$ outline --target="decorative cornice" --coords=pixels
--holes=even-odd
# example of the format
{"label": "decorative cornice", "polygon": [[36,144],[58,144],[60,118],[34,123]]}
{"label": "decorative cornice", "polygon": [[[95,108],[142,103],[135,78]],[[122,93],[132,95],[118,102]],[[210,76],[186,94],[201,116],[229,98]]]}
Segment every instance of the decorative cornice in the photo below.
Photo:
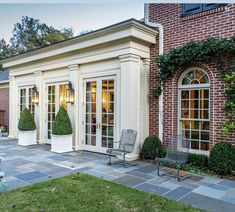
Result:
{"label": "decorative cornice", "polygon": [[139,62],[140,60],[140,56],[132,54],[127,54],[119,56],[120,61],[122,62],[126,62],[130,61],[135,62]]}
{"label": "decorative cornice", "polygon": [[36,76],[42,76],[43,72],[41,71],[35,71],[34,74]]}
{"label": "decorative cornice", "polygon": [[145,58],[147,59],[143,59],[143,65],[150,65],[150,59],[149,59]]}
{"label": "decorative cornice", "polygon": [[79,67],[80,68],[78,64],[73,64],[68,66],[69,71],[79,71]]}

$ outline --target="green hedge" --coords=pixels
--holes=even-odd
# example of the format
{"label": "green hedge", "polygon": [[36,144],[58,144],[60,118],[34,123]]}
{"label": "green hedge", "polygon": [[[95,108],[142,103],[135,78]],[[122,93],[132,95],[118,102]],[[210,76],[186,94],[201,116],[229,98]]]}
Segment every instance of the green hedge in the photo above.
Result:
{"label": "green hedge", "polygon": [[219,142],[213,147],[210,153],[209,160],[209,169],[214,172],[218,174],[223,175],[231,174],[234,169],[235,171],[235,147],[229,142]]}
{"label": "green hedge", "polygon": [[30,112],[26,107],[21,113],[20,115],[20,119],[18,123],[18,129],[21,131],[31,131],[36,129],[36,125],[34,119],[34,118]]}
{"label": "green hedge", "polygon": [[63,108],[65,107],[61,106],[57,114],[53,123],[52,134],[57,135],[67,135],[72,134],[72,127],[69,116],[68,117],[67,111]]}
{"label": "green hedge", "polygon": [[208,168],[208,156],[201,154],[196,154],[190,153],[188,157],[187,165],[188,163],[191,167],[192,166],[200,168]]}
{"label": "green hedge", "polygon": [[143,145],[140,155],[142,159],[147,159],[154,160],[156,157],[156,151],[158,148],[159,152],[158,151],[160,158],[163,154],[163,147],[161,142],[159,138],[155,136],[150,136],[146,138]]}

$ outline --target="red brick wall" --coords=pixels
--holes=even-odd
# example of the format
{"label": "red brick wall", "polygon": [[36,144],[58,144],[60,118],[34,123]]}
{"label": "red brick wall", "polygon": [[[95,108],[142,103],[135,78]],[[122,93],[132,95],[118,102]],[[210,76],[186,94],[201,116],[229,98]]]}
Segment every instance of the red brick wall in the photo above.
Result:
{"label": "red brick wall", "polygon": [[4,121],[1,117],[0,120],[2,122],[4,123],[0,123],[1,126],[2,124],[7,126],[7,130],[8,129],[9,123],[9,88],[0,88],[0,115],[4,115],[2,114],[5,113],[5,118],[3,119],[5,119]]}
{"label": "red brick wall", "polygon": [[[201,40],[211,36],[217,36],[230,37],[235,35],[235,4],[229,4],[224,7],[221,7],[216,9],[190,16],[182,17],[182,4],[150,4],[149,9],[149,21],[162,24],[164,29],[164,52],[166,52],[173,48],[179,47],[188,42],[194,40]],[[219,73],[216,69],[215,65],[209,62],[202,64],[203,63],[191,65],[192,66],[196,65],[203,68],[208,73],[210,80],[210,141],[211,147],[216,142],[222,140],[213,136],[219,132],[219,127],[225,119],[223,108],[225,101],[224,89],[223,88],[224,85]],[[180,75],[186,70],[186,66],[180,70],[176,70],[175,75],[169,79],[164,83],[163,90],[164,99],[163,126],[164,130],[163,135],[163,139],[165,143],[171,137],[177,136],[178,124],[178,82]],[[158,114],[157,100],[150,96],[150,134],[154,135],[158,134],[158,124],[154,123],[157,112]],[[157,71],[157,67],[152,64],[150,72],[150,94],[151,94],[156,85]],[[152,62],[155,62],[155,58],[156,46],[153,46],[151,50],[151,58]],[[235,133],[224,139],[235,143]]]}

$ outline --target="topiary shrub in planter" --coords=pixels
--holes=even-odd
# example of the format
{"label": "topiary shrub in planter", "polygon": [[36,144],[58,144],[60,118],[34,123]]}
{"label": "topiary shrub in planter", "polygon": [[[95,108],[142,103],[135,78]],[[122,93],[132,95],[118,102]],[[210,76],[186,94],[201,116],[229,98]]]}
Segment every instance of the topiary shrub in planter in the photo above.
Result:
{"label": "topiary shrub in planter", "polygon": [[219,142],[221,143],[217,143],[212,149],[210,153],[209,160],[209,169],[214,172],[221,175],[227,175],[232,173],[232,172],[235,168],[235,147],[229,142]]}
{"label": "topiary shrub in planter", "polygon": [[61,153],[73,151],[72,146],[73,135],[72,134],[72,127],[69,116],[68,117],[67,111],[63,108],[65,107],[61,106],[55,118],[52,129],[51,142],[51,151],[59,153]]}
{"label": "topiary shrub in planter", "polygon": [[164,153],[163,147],[161,142],[159,138],[156,136],[150,136],[146,138],[143,145],[140,155],[142,159],[146,159],[153,160],[156,158],[156,152],[158,148],[159,157],[162,157]]}
{"label": "topiary shrub in planter", "polygon": [[36,144],[36,125],[33,117],[29,110],[26,108],[21,112],[20,117],[20,119],[18,123],[18,127],[19,131],[18,136],[18,144],[24,146]]}

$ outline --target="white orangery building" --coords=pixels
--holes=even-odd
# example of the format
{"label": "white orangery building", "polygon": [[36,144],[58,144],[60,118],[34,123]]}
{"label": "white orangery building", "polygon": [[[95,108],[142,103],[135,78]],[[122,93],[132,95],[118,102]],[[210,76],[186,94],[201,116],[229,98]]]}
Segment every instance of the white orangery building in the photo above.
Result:
{"label": "white orangery building", "polygon": [[[148,136],[149,123],[149,118],[148,105],[150,46],[156,43],[157,31],[133,19],[132,19],[96,31],[64,41],[53,45],[16,56],[3,61],[3,66],[9,70],[10,103],[9,132],[9,138],[17,138],[18,131],[17,127],[20,113],[26,106],[31,111],[35,118],[37,129],[37,137],[38,143],[50,143],[52,128],[52,124],[59,107],[62,105],[67,109],[73,126],[73,144],[74,150],[85,150],[104,153],[107,148],[116,147],[112,142],[119,139],[122,129],[133,129],[137,131],[138,135],[135,150],[135,154],[130,154],[128,159],[133,159],[137,157],[145,137]],[[66,91],[70,81],[74,90],[74,103],[66,103]],[[39,97],[38,105],[32,101],[33,86],[38,90]]]}

